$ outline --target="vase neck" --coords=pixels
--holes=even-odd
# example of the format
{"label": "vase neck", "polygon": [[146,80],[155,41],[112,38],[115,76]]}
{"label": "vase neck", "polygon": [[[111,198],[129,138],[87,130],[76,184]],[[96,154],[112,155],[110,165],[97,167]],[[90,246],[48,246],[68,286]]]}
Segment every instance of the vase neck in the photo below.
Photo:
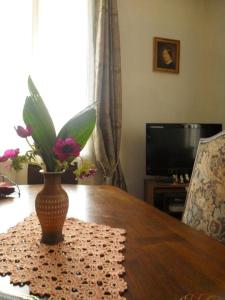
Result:
{"label": "vase neck", "polygon": [[61,180],[62,172],[57,172],[59,173],[55,172],[45,172],[44,174],[43,172],[44,180],[44,184],[47,185],[59,185],[61,184]]}

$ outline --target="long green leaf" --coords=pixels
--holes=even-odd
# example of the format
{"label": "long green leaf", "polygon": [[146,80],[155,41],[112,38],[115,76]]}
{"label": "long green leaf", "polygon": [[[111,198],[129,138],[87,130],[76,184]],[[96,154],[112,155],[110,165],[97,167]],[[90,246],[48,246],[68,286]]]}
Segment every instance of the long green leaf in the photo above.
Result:
{"label": "long green leaf", "polygon": [[85,145],[93,131],[96,121],[96,112],[95,108],[91,107],[89,107],[82,111],[77,115],[76,115],[66,123],[60,131],[58,135],[58,138],[62,138],[64,139],[68,137],[73,137],[80,145],[82,150]]}
{"label": "long green leaf", "polygon": [[52,149],[56,139],[56,134],[53,122],[49,113],[40,95],[31,78],[29,76],[28,81],[28,86],[31,96],[27,97],[24,106],[23,113],[23,117],[25,124],[31,126],[32,130],[32,136],[36,145],[37,145],[41,153],[41,155],[46,165],[48,171],[54,171],[55,164],[54,157]]}

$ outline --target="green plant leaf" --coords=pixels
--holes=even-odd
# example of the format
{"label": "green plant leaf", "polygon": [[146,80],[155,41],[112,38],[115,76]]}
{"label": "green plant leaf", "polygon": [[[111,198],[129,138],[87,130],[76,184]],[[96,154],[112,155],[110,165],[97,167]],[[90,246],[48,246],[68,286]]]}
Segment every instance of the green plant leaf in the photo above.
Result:
{"label": "green plant leaf", "polygon": [[46,165],[47,171],[54,171],[55,163],[54,155],[52,149],[56,139],[56,134],[53,122],[49,113],[41,97],[30,76],[29,75],[28,82],[28,87],[31,95],[27,97],[24,105],[23,112],[23,117],[25,124],[31,126],[32,130],[32,136],[35,143]]}
{"label": "green plant leaf", "polygon": [[85,145],[93,131],[96,121],[96,112],[95,108],[92,107],[94,106],[90,106],[82,111],[67,122],[60,131],[57,137],[60,138],[65,139],[69,137],[71,137],[75,139],[80,145],[82,150]]}

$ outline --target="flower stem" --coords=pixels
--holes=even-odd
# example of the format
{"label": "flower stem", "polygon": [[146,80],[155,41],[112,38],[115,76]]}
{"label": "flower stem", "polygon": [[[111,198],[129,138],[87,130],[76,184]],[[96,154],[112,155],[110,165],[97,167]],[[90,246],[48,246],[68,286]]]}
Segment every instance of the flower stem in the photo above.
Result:
{"label": "flower stem", "polygon": [[27,137],[26,140],[28,144],[32,150],[35,150],[35,146],[30,143]]}

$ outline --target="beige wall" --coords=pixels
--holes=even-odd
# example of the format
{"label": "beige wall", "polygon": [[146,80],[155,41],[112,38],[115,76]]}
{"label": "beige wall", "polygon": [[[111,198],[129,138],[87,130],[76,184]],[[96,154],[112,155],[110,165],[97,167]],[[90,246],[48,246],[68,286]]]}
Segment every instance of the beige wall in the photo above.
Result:
{"label": "beige wall", "polygon": [[[225,1],[221,0],[139,0],[118,0],[121,41],[123,101],[123,129],[122,134],[121,157],[129,192],[143,198],[143,180],[145,176],[145,122],[221,122],[225,123],[225,92],[224,81],[225,45],[224,38],[225,22]],[[154,36],[171,38],[181,40],[180,75],[152,72],[152,40]]]}
{"label": "beige wall", "polygon": [[214,120],[217,119],[222,121],[225,129],[225,0],[207,0],[206,3],[205,26],[205,48],[207,52],[206,60],[207,62],[205,69],[206,78],[205,79],[205,95],[206,101],[210,104],[206,107],[210,120]]}

